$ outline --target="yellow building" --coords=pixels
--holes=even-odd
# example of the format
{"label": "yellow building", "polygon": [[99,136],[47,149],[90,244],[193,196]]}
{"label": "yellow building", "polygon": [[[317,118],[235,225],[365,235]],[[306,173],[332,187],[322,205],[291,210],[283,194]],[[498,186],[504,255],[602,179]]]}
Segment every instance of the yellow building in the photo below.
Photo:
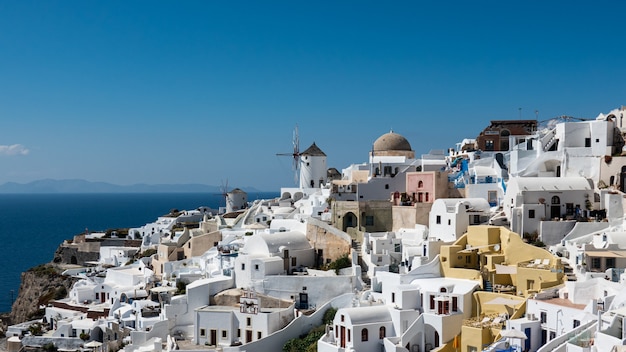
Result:
{"label": "yellow building", "polygon": [[499,338],[501,331],[507,320],[523,316],[525,312],[525,299],[529,296],[545,289],[563,284],[567,280],[560,258],[554,256],[544,249],[525,243],[519,235],[503,227],[481,225],[468,227],[468,232],[452,244],[442,246],[440,253],[441,271],[446,277],[476,280],[484,290],[474,293],[474,318],[464,321],[461,332],[460,346],[462,352],[479,351]]}

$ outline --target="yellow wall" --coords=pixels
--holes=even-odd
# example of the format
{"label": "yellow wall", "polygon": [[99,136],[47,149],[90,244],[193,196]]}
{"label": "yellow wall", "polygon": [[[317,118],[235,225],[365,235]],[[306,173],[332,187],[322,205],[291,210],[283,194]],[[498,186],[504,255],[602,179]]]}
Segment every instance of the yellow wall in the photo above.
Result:
{"label": "yellow wall", "polygon": [[[566,280],[560,258],[554,256],[544,249],[525,243],[519,235],[503,227],[483,225],[469,226],[467,233],[458,239],[454,244],[443,246],[440,251],[441,267],[444,276],[478,281],[483,287],[483,279],[499,284],[516,286],[515,294],[521,290],[524,295],[561,284]],[[496,274],[496,264],[507,265],[516,268],[518,274]],[[542,268],[537,267],[529,268],[524,264],[538,259],[541,260],[548,259],[550,264]],[[468,244],[473,250],[467,250]],[[532,284],[529,289],[528,283]]]}
{"label": "yellow wall", "polygon": [[475,328],[470,326],[464,325],[462,329],[461,352],[468,352],[468,346],[476,347],[478,351],[482,351],[482,346],[486,344],[490,344],[493,340],[490,329],[488,328]]}
{"label": "yellow wall", "polygon": [[[496,314],[501,314],[505,313],[512,317],[523,305],[524,307],[525,298],[502,293],[498,293],[482,291],[478,291],[473,293],[474,302],[477,308],[476,316]],[[509,300],[513,300],[517,301],[517,305],[512,302],[512,304],[489,304],[498,298],[503,298]]]}
{"label": "yellow wall", "polygon": [[188,242],[183,246],[185,251],[185,257],[189,258],[202,255],[203,254],[214,246],[218,242],[222,239],[221,232],[219,231],[215,231],[210,233],[205,233],[201,235],[197,236],[191,237]]}

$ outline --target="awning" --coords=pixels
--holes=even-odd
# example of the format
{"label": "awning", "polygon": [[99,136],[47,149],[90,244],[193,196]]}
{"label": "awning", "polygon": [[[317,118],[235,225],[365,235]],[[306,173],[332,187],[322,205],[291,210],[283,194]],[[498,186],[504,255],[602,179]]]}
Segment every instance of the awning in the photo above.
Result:
{"label": "awning", "polygon": [[331,184],[340,185],[344,186],[349,185],[356,182],[349,180],[332,180]]}
{"label": "awning", "polygon": [[626,251],[620,251],[609,250],[605,251],[587,251],[583,252],[588,256],[591,257],[595,257],[616,258],[626,258]]}

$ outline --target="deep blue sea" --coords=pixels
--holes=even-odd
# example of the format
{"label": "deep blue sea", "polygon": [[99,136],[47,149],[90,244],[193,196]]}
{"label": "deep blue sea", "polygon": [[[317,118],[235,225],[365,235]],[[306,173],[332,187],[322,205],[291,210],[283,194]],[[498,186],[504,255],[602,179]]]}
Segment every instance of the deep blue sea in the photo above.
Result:
{"label": "deep blue sea", "polygon": [[[86,227],[90,231],[103,231],[113,228],[121,228],[138,227],[155,220],[160,216],[169,213],[170,209],[190,210],[205,206],[216,209],[224,205],[224,199],[220,193],[163,193],[155,194],[133,193],[131,194],[0,194],[0,236],[2,248],[0,259],[0,312],[7,312],[11,310],[12,299],[16,297],[19,289],[21,273],[34,266],[50,262],[58,245],[77,234],[85,232]],[[248,193],[248,201],[278,197],[278,192],[262,192],[260,193]]]}

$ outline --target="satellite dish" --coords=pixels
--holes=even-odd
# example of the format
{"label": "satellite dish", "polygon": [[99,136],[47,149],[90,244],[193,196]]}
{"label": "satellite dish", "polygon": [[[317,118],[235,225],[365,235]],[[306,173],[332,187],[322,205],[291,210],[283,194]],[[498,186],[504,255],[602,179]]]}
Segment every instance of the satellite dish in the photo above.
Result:
{"label": "satellite dish", "polygon": [[495,244],[494,247],[494,251],[500,251],[500,244]]}

